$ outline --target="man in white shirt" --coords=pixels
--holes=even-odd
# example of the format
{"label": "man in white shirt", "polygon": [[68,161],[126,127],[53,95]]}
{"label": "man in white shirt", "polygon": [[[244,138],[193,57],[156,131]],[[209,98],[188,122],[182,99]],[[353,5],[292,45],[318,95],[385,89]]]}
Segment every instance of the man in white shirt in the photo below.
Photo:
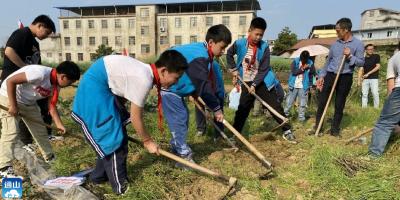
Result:
{"label": "man in white shirt", "polygon": [[[377,157],[382,156],[383,153],[391,134],[396,126],[400,121],[400,111],[399,113],[400,105],[400,52],[398,52],[391,57],[388,63],[387,72],[387,91],[388,97],[385,102],[379,118],[374,128],[370,146],[369,147],[369,155],[373,157]],[[400,50],[400,41],[398,47]]]}

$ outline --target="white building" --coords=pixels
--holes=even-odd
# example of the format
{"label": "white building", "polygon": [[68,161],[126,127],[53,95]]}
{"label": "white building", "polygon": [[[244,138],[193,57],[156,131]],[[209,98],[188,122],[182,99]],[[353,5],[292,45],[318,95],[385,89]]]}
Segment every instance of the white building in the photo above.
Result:
{"label": "white building", "polygon": [[210,26],[218,24],[224,24],[231,30],[232,34],[233,40],[246,36],[251,21],[256,15],[257,10],[261,10],[258,0],[229,0],[227,1],[213,1],[178,3],[154,4],[145,4],[102,6],[76,7],[56,7],[60,10],[59,25],[60,35],[45,40],[41,42],[42,59],[50,61],[72,60],[77,62],[90,61],[99,45],[104,44],[111,47],[117,52],[121,52],[125,49],[132,57],[146,58],[155,56],[172,46],[195,42],[203,41],[207,30]]}
{"label": "white building", "polygon": [[361,14],[361,26],[360,30],[353,30],[353,35],[357,38],[361,39],[365,43],[370,43],[376,45],[392,45],[397,44],[400,40],[400,12],[388,9],[381,8],[372,9],[366,10]]}

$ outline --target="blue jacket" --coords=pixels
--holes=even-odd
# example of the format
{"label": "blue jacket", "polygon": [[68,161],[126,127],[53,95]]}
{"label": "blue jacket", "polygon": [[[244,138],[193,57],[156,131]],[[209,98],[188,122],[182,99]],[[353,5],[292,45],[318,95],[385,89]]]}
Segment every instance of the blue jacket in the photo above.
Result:
{"label": "blue jacket", "polygon": [[303,82],[303,87],[304,91],[307,91],[312,84],[312,78],[315,72],[315,67],[314,69],[313,61],[310,59],[307,60],[307,64],[309,65],[309,69],[302,71],[299,67],[300,59],[299,57],[294,59],[291,65],[291,71],[288,82],[289,88],[289,89],[293,89],[295,84],[296,77],[301,74],[303,74],[303,79],[302,84]]}
{"label": "blue jacket", "polygon": [[[265,83],[269,91],[276,86],[275,85],[279,82],[276,77],[270,66],[270,52],[268,43],[264,41],[260,41],[258,44],[256,58],[259,64],[258,72],[255,77],[253,81],[253,85],[256,86],[263,82]],[[247,52],[248,46],[247,38],[243,38],[235,41],[233,45],[228,49],[227,54],[227,60],[228,64],[232,71],[239,70],[240,76],[243,76],[243,68],[242,63],[245,56]],[[237,55],[237,59],[235,63],[234,57],[235,53]]]}
{"label": "blue jacket", "polygon": [[[201,97],[210,108],[214,111],[220,110],[221,109],[219,101],[217,97],[218,89],[215,91],[213,90],[211,81],[208,78],[210,66],[210,60],[207,49],[204,43],[198,42],[200,43],[194,43],[173,47],[172,49],[176,50],[182,54],[186,59],[189,65],[188,69],[185,72],[178,82],[169,88],[169,91],[174,93],[182,97],[188,96],[194,94]],[[218,87],[218,82],[223,83],[221,70],[219,68],[214,62],[213,66],[215,74],[216,80],[215,79],[216,87],[220,89],[223,85]]]}

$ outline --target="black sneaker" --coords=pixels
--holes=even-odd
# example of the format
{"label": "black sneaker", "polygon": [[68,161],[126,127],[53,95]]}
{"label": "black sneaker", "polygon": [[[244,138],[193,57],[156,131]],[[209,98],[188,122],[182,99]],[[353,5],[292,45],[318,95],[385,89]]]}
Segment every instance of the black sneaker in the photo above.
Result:
{"label": "black sneaker", "polygon": [[44,159],[46,163],[50,164],[50,165],[54,163],[56,158],[54,154],[51,154],[49,157]]}
{"label": "black sneaker", "polygon": [[[190,162],[195,163],[195,162],[192,157],[192,153],[188,154],[190,155],[180,155],[180,157]],[[175,163],[175,167],[180,168],[184,170],[190,170],[191,168],[181,163],[177,162]]]}

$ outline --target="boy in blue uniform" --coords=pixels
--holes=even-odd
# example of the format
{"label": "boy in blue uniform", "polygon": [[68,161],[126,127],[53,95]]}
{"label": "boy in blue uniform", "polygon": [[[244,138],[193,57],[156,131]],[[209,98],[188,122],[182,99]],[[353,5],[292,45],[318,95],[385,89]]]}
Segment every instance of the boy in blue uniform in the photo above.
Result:
{"label": "boy in blue uniform", "polygon": [[[176,82],[187,67],[186,59],[178,52],[173,50],[169,50],[161,54],[159,59],[153,64],[146,64],[130,57],[119,55],[112,55],[103,57],[94,62],[87,72],[84,75],[78,87],[74,101],[72,116],[75,121],[80,124],[87,140],[96,152],[98,156],[95,169],[90,176],[90,180],[95,183],[99,183],[109,181],[114,192],[118,194],[124,194],[128,188],[128,181],[126,165],[128,149],[127,142],[127,135],[125,126],[130,117],[123,105],[123,101],[128,100],[131,104],[130,113],[132,124],[136,132],[143,142],[145,148],[151,153],[158,153],[158,149],[157,145],[150,136],[145,128],[143,120],[143,107],[147,96],[154,84],[157,88],[159,94],[161,87],[167,88]],[[161,107],[160,94],[159,95],[159,108]]]}
{"label": "boy in blue uniform", "polygon": [[214,113],[215,119],[222,128],[223,113],[222,108],[223,101],[221,101],[217,94],[217,81],[214,69],[214,56],[218,57],[222,55],[225,49],[231,42],[231,32],[223,25],[216,25],[209,28],[206,35],[206,41],[203,43],[194,43],[173,48],[179,52],[187,59],[189,66],[182,77],[179,79],[178,83],[174,85],[168,90],[162,91],[162,102],[164,114],[172,135],[171,144],[173,152],[181,157],[193,162],[191,149],[186,142],[188,127],[189,113],[184,98],[190,95],[200,96]]}
{"label": "boy in blue uniform", "polygon": [[299,55],[301,56],[294,59],[291,65],[291,71],[288,82],[289,86],[289,94],[286,100],[286,106],[284,111],[286,116],[288,116],[291,108],[295,100],[299,97],[300,103],[298,110],[298,121],[303,122],[306,120],[305,115],[305,110],[307,105],[308,95],[309,90],[312,84],[312,82],[315,72],[314,64],[310,57],[309,51],[304,51]]}
{"label": "boy in blue uniform", "polygon": [[[235,129],[241,132],[243,128],[250,111],[254,104],[255,98],[251,93],[255,92],[259,96],[274,109],[282,115],[285,115],[279,99],[280,84],[272,70],[270,66],[270,51],[267,43],[262,40],[267,24],[263,18],[257,17],[252,20],[249,29],[248,38],[243,38],[236,41],[234,43],[228,50],[227,55],[227,61],[233,76],[233,82],[237,82],[237,76],[241,76],[243,81],[251,87],[249,92],[246,87],[242,87],[242,92],[238,109],[235,114],[234,124],[233,125]],[[291,130],[290,124],[286,124],[281,127],[284,132],[283,137],[286,140],[294,142],[295,138]],[[283,120],[274,115],[274,119],[280,124],[284,121]],[[234,57],[235,53],[237,55],[237,59],[235,63]]]}

